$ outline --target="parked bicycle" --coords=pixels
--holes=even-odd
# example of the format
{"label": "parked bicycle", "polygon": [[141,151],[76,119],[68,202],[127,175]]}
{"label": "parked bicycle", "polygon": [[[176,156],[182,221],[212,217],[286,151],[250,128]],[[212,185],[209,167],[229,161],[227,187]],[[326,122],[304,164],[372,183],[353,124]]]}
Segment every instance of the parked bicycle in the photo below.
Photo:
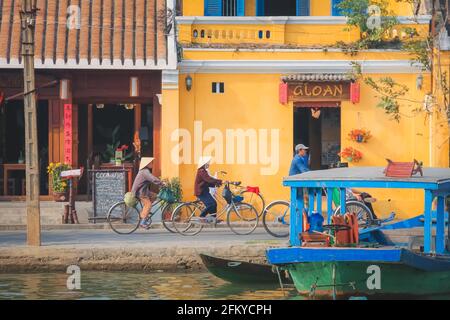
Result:
{"label": "parked bicycle", "polygon": [[[290,206],[290,201],[278,200],[268,205],[263,214],[263,225],[266,231],[271,235],[278,238],[284,238],[289,236]],[[364,202],[365,201],[360,201],[355,198],[346,200],[346,211],[348,212],[357,213],[359,228],[362,229],[371,227],[375,225],[379,225],[384,222],[388,221],[392,216],[385,220],[375,219],[372,212]],[[339,206],[334,210],[333,215],[340,215],[341,207]]]}
{"label": "parked bicycle", "polygon": [[[257,210],[250,204],[243,202],[244,198],[240,195],[233,192],[230,186],[240,186],[241,182],[232,182],[228,181],[224,183],[224,187],[222,195],[227,204],[223,212],[226,212],[226,219],[228,227],[237,235],[247,235],[253,233],[258,226],[259,218]],[[200,217],[204,207],[201,201],[197,200],[198,201],[184,203],[175,208],[171,219],[175,230],[179,233],[186,236],[194,236],[201,232],[205,226],[211,226],[216,227],[218,222],[220,222],[220,215],[208,220]]]}
{"label": "parked bicycle", "polygon": [[[125,204],[125,201],[121,201],[113,205],[109,210],[107,216],[107,221],[113,231],[118,234],[125,235],[131,234],[138,229],[141,221],[140,214],[143,206],[138,198],[138,204],[134,207],[130,207]],[[158,197],[156,201],[153,204],[151,211],[146,220],[151,222],[153,217],[159,212],[161,212],[161,220],[163,225],[169,232],[174,233],[178,232],[173,227],[171,219],[174,209],[181,203],[177,202],[173,203],[162,200]]]}
{"label": "parked bicycle", "polygon": [[[257,211],[260,219],[264,211],[266,202],[263,195],[260,191],[259,187],[249,186],[242,186],[241,184],[237,186],[233,186],[233,193],[237,194],[243,197],[243,202],[252,205]],[[217,215],[221,215],[225,213],[227,209],[227,204],[226,200],[222,197],[223,191],[223,187],[219,187],[215,188],[211,188],[211,194],[218,204],[218,208],[221,208]],[[223,171],[219,171],[214,174],[217,179],[220,176],[226,176],[227,172]]]}

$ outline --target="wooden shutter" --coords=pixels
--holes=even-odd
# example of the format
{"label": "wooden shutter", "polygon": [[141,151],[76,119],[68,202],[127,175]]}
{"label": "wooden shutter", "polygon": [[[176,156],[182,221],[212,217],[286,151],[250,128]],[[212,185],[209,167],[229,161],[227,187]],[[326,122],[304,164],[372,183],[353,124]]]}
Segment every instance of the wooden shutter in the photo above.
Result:
{"label": "wooden shutter", "polygon": [[237,16],[245,16],[245,0],[236,0],[237,2],[237,13],[236,11]]}
{"label": "wooden shutter", "polygon": [[297,16],[309,16],[310,14],[310,0],[297,0]]}
{"label": "wooden shutter", "polygon": [[205,0],[205,16],[222,16],[222,0]]}
{"label": "wooden shutter", "polygon": [[331,0],[332,2],[332,16],[341,16],[343,15],[341,11],[337,6],[339,4],[343,1],[341,0]]}
{"label": "wooden shutter", "polygon": [[256,15],[259,16],[264,16],[265,14],[264,10],[265,8],[265,1],[263,0],[256,0]]}

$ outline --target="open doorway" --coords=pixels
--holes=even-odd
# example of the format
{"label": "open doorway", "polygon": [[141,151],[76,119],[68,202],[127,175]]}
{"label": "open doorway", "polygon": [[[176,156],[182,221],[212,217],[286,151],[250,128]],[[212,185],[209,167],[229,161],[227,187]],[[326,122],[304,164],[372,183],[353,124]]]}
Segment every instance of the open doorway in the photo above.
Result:
{"label": "open doorway", "polygon": [[[327,169],[331,165],[340,161],[338,154],[341,148],[341,112],[340,108],[334,107],[326,107],[318,109],[303,106],[294,108],[294,145],[303,144],[310,147],[311,169],[316,170]],[[313,109],[314,111],[315,118],[313,115]]]}
{"label": "open doorway", "polygon": [[[0,117],[1,130],[0,131],[1,138],[0,139],[0,196],[4,195],[13,196],[25,196],[26,192],[25,173],[25,133],[24,110],[24,104],[23,100],[13,100],[2,106],[2,111]],[[49,184],[47,170],[49,155],[49,142],[48,135],[49,121],[48,100],[39,100],[37,104],[37,118],[38,140],[40,183],[40,191],[41,195],[48,195],[49,191]]]}
{"label": "open doorway", "polygon": [[284,0],[281,5],[279,0],[264,0],[264,15],[267,16],[296,16],[297,14],[297,0]]}
{"label": "open doorway", "polygon": [[[145,157],[149,157],[154,156],[153,143],[154,128],[153,119],[153,108],[151,104],[80,104],[78,110],[79,143],[78,150],[79,165],[91,168],[93,166],[98,169],[113,169],[118,167],[115,159],[117,147],[125,145],[129,148],[124,153],[124,158],[119,167],[124,167],[134,174],[137,172],[138,156]],[[88,177],[83,177],[80,182],[78,190],[79,194],[90,194]],[[140,150],[136,150],[134,143],[140,146]]]}

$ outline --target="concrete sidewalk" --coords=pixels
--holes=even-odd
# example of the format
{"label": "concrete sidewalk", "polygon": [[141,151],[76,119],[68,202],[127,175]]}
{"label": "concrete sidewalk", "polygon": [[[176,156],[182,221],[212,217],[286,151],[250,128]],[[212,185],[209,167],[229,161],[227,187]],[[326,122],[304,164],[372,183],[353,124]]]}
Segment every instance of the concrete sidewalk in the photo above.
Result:
{"label": "concrete sidewalk", "polygon": [[145,271],[160,270],[170,271],[203,270],[203,265],[199,257],[199,252],[232,259],[257,262],[261,263],[265,262],[265,250],[269,247],[285,246],[288,240],[275,240],[259,228],[254,234],[247,236],[238,236],[226,230],[206,230],[194,237],[186,237],[169,233],[163,230],[140,231],[132,235],[126,236],[115,235],[111,230],[73,230],[45,231],[42,236],[43,246],[39,248],[32,248],[25,246],[26,234],[20,231],[0,232],[0,272],[26,272],[65,271],[69,265],[78,265],[84,270],[125,271]]}

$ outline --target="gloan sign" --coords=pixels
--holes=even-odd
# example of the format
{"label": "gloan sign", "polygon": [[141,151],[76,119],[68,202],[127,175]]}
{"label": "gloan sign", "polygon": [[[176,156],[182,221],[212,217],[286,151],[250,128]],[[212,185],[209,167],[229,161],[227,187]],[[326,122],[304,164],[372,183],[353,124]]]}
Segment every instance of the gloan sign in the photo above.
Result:
{"label": "gloan sign", "polygon": [[341,101],[350,100],[350,82],[293,82],[289,84],[289,89],[288,91],[289,101],[297,102],[310,101]]}

